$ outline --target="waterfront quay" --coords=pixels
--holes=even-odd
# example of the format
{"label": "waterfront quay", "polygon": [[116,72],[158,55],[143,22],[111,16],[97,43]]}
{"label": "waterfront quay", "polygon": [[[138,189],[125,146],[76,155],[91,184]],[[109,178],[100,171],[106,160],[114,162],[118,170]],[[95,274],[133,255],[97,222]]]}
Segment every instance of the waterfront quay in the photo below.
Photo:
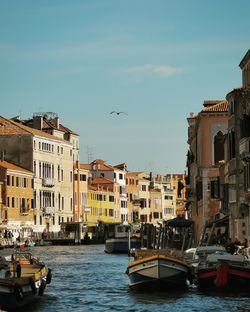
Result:
{"label": "waterfront quay", "polygon": [[[203,293],[194,288],[190,288],[185,291],[178,291],[156,292],[148,293],[131,291],[128,286],[128,279],[125,273],[129,258],[126,254],[105,254],[103,244],[97,245],[65,246],[50,246],[36,247],[32,249],[35,256],[37,256],[51,268],[53,276],[51,285],[47,288],[43,298],[34,305],[18,311],[21,312],[27,312],[31,311],[42,312],[72,311],[79,312],[128,311],[133,312],[170,311],[177,312],[202,311],[206,312],[217,311],[221,312],[250,311],[249,296],[245,294]],[[1,252],[8,252],[8,248]]]}

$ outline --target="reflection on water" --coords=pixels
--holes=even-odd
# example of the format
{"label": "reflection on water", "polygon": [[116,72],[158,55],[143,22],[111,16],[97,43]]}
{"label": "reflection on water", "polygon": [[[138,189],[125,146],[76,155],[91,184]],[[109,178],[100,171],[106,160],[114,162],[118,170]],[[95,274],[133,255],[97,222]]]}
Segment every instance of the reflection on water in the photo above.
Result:
{"label": "reflection on water", "polygon": [[87,245],[85,246],[53,246],[35,247],[33,251],[35,255],[40,257],[52,271],[53,276],[51,284],[47,286],[44,297],[37,303],[31,306],[17,311],[37,311],[44,311],[48,312],[53,311],[72,311],[76,312],[81,311],[93,312],[102,311],[128,311],[133,312],[169,311],[173,312],[202,311],[223,311],[227,312],[234,311],[245,312],[250,311],[250,301],[247,295],[204,294],[195,289],[183,292],[171,292],[139,293],[129,290],[128,285],[128,279],[125,273],[129,258],[125,255],[112,255],[104,253],[104,245]]}

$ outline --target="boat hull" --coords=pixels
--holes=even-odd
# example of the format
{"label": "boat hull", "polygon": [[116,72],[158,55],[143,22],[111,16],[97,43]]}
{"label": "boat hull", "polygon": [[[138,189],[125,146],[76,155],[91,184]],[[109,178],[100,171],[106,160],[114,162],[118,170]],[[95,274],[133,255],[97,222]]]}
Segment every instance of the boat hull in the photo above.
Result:
{"label": "boat hull", "polygon": [[111,239],[107,239],[105,242],[105,252],[108,253],[128,253],[130,249],[136,248],[139,248],[140,244],[140,240],[135,238],[131,238],[130,241],[130,248],[129,247],[129,243],[128,238],[115,238]]}
{"label": "boat hull", "polygon": [[127,273],[129,277],[129,285],[131,289],[138,290],[149,290],[153,289],[157,290],[174,289],[186,289],[187,285],[187,281],[190,270],[189,266],[184,262],[175,258],[168,257],[164,256],[152,256],[154,257],[145,258],[138,261],[131,262],[127,269]]}
{"label": "boat hull", "polygon": [[0,307],[5,310],[14,309],[25,306],[38,300],[42,297],[46,286],[46,280],[45,278],[37,282],[32,287],[30,284],[20,285],[16,283],[15,284],[10,286],[4,285],[3,285],[0,280]]}
{"label": "boat hull", "polygon": [[216,267],[204,269],[198,269],[197,274],[197,280],[199,288],[204,289],[213,289],[211,288],[220,289],[229,289],[234,291],[239,290],[250,291],[250,266],[245,264],[244,262],[236,264],[229,262],[223,261],[217,263]]}

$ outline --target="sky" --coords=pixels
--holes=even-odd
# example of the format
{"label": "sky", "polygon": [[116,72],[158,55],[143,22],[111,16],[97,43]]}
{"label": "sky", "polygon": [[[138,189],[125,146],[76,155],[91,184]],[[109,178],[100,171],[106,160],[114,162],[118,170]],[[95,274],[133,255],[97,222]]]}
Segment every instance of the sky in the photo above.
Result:
{"label": "sky", "polygon": [[[241,85],[241,71],[238,65],[250,47],[250,0],[74,0],[45,0],[41,1],[27,0],[0,0],[0,115],[9,118],[19,115],[23,119],[31,118],[35,112],[53,112],[58,114],[61,123],[79,134],[80,138],[80,163],[86,163],[98,158],[105,160],[107,164],[114,165],[126,162],[129,171],[144,171],[163,174],[172,173],[184,173],[186,166],[188,117],[191,112],[197,113],[202,109],[204,100],[212,100],[223,99],[232,89]],[[110,114],[111,111],[122,111],[128,113],[118,115]]]}

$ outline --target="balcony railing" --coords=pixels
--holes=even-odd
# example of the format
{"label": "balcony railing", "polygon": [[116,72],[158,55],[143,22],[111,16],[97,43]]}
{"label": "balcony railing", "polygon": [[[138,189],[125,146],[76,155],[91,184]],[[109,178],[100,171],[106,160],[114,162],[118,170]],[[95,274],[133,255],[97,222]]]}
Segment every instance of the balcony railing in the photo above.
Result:
{"label": "balcony railing", "polygon": [[52,178],[44,178],[42,181],[42,185],[46,187],[53,187],[55,184],[55,180]]}
{"label": "balcony railing", "polygon": [[22,207],[21,206],[20,211],[21,216],[27,216],[29,213],[29,209],[26,207]]}
{"label": "balcony railing", "polygon": [[54,215],[55,209],[54,207],[44,207],[43,209],[43,213],[45,217],[50,217]]}

